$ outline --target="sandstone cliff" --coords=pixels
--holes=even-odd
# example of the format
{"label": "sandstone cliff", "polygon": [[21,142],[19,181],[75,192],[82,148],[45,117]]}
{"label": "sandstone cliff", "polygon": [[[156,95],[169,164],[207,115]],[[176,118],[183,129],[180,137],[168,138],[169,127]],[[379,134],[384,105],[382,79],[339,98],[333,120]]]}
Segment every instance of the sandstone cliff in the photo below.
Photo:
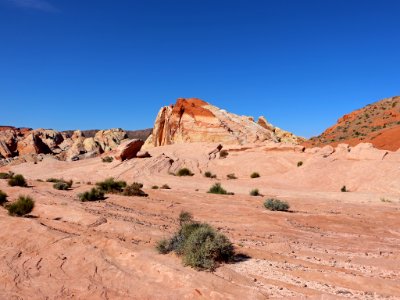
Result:
{"label": "sandstone cliff", "polygon": [[266,141],[273,141],[278,142],[282,140],[289,142],[297,143],[301,140],[289,133],[276,128],[270,124],[262,116],[257,123],[252,117],[235,115],[197,98],[180,99],[173,105],[162,107],[157,115],[152,133],[146,141],[145,147],[159,146],[179,143],[202,142],[215,142],[227,144],[237,144],[256,143]]}

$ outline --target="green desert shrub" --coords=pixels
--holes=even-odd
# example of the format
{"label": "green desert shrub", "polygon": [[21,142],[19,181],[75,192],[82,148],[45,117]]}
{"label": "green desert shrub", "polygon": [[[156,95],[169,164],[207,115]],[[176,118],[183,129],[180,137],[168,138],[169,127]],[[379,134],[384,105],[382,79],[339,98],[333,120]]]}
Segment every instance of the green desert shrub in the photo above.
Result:
{"label": "green desert shrub", "polygon": [[228,192],[222,187],[220,183],[216,183],[212,186],[211,186],[208,192],[208,193],[217,194],[230,195],[234,195],[234,193],[230,192]]}
{"label": "green desert shrub", "polygon": [[10,215],[15,216],[23,216],[30,213],[33,210],[34,206],[34,202],[32,198],[28,196],[19,196],[19,198],[14,202],[10,204],[6,207]]}
{"label": "green desert shrub", "polygon": [[250,195],[253,196],[260,196],[259,190],[258,189],[254,189],[250,191]]}
{"label": "green desert shrub", "polygon": [[107,156],[102,158],[102,162],[106,163],[110,163],[115,159],[113,157]]}
{"label": "green desert shrub", "polygon": [[14,173],[10,172],[6,173],[2,172],[0,174],[0,179],[9,179],[13,177]]}
{"label": "green desert shrub", "polygon": [[164,184],[159,188],[164,189],[171,189],[169,185],[168,184]]}
{"label": "green desert shrub", "polygon": [[176,175],[179,176],[193,176],[194,174],[187,168],[182,168],[180,169],[179,169]]}
{"label": "green desert shrub", "polygon": [[237,179],[236,175],[233,173],[229,173],[231,174],[227,174],[227,179]]}
{"label": "green desert shrub", "polygon": [[57,182],[53,184],[53,188],[59,190],[67,190],[71,187],[65,182]]}
{"label": "green desert shrub", "polygon": [[222,158],[226,158],[229,154],[230,153],[226,150],[221,150],[219,153],[219,157]]}
{"label": "green desert shrub", "polygon": [[98,182],[97,181],[96,186],[105,193],[122,193],[127,185],[128,184],[124,181],[115,181],[114,178],[109,178],[101,182]]}
{"label": "green desert shrub", "polygon": [[345,185],[343,187],[342,185],[341,192],[348,192],[348,191]]}
{"label": "green desert shrub", "polygon": [[303,162],[302,161],[298,161],[297,163],[297,167],[301,167],[303,164]]}
{"label": "green desert shrub", "polygon": [[154,185],[150,188],[154,189],[158,189],[160,188],[156,185]]}
{"label": "green desert shrub", "polygon": [[288,211],[289,207],[290,207],[288,203],[284,201],[278,200],[280,199],[276,199],[270,198],[272,199],[267,199],[264,203],[265,208],[272,211]]}
{"label": "green desert shrub", "polygon": [[260,174],[256,172],[254,172],[249,176],[252,178],[256,178],[260,177]]}
{"label": "green desert shrub", "polygon": [[10,186],[14,186],[27,187],[27,183],[23,175],[19,174],[15,175],[12,176],[12,177],[8,179],[8,183]]}
{"label": "green desert shrub", "polygon": [[177,233],[176,233],[169,239],[160,240],[156,245],[157,251],[162,254],[166,254],[173,251],[182,257],[184,264],[200,270],[213,270],[222,262],[228,262],[232,260],[235,254],[233,245],[226,236],[218,232],[211,226],[205,223],[201,223],[193,221],[191,214],[183,211],[180,215],[180,227]]}
{"label": "green desert shrub", "polygon": [[217,176],[216,175],[211,173],[210,171],[206,171],[204,174],[205,177],[210,178],[216,178]]}
{"label": "green desert shrub", "polygon": [[147,197],[148,195],[141,189],[143,186],[143,184],[135,182],[125,187],[122,193],[125,196],[132,196]]}
{"label": "green desert shrub", "polygon": [[8,195],[4,192],[1,190],[0,191],[0,205],[2,205],[7,202],[7,199]]}
{"label": "green desert shrub", "polygon": [[93,188],[89,191],[87,191],[78,195],[79,198],[81,202],[92,201],[103,200],[104,198],[104,192],[101,190],[97,188]]}

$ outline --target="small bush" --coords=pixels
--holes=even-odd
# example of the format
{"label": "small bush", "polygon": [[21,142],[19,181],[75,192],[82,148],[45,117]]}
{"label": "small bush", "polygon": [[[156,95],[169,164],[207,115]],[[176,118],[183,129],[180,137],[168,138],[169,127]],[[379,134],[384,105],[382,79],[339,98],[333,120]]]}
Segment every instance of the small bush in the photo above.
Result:
{"label": "small bush", "polygon": [[0,191],[0,205],[2,205],[7,202],[7,199],[8,195],[4,192],[1,190]]}
{"label": "small bush", "polygon": [[122,193],[127,185],[128,184],[124,181],[115,181],[114,178],[109,178],[101,182],[98,182],[96,183],[97,187],[105,193]]}
{"label": "small bush", "polygon": [[106,163],[110,163],[115,159],[113,157],[107,156],[102,158],[102,162]]}
{"label": "small bush", "polygon": [[25,179],[22,174],[18,174],[13,176],[8,180],[8,184],[11,186],[14,186],[27,187],[27,183]]}
{"label": "small bush", "polygon": [[23,216],[29,213],[33,210],[34,206],[34,202],[32,198],[28,196],[19,196],[18,200],[10,204],[6,207],[10,215],[15,216]]}
{"label": "small bush", "polygon": [[180,223],[180,230],[170,238],[161,240],[156,244],[156,248],[159,253],[164,254],[174,251],[177,254],[182,256],[184,264],[198,269],[213,270],[222,262],[227,262],[233,259],[234,255],[234,249],[232,244],[226,236],[217,232],[214,228],[207,224],[203,223],[194,222],[190,213],[185,212],[181,212],[179,219]]}
{"label": "small bush", "polygon": [[89,201],[104,200],[104,192],[101,190],[97,188],[93,188],[89,191],[87,191],[78,195],[79,199],[83,202]]}
{"label": "small bush", "polygon": [[259,190],[258,189],[254,189],[250,191],[250,195],[253,196],[260,196]]}
{"label": "small bush", "polygon": [[301,167],[303,164],[303,162],[302,161],[298,161],[297,163],[297,167]]}
{"label": "small bush", "polygon": [[227,175],[227,179],[237,179],[236,175],[233,173]]}
{"label": "small bush", "polygon": [[288,203],[284,201],[282,201],[278,199],[267,199],[264,203],[265,208],[272,211],[288,211],[289,207],[290,207]]}
{"label": "small bush", "polygon": [[256,172],[254,172],[249,176],[252,178],[256,178],[260,177],[260,174]]}
{"label": "small bush", "polygon": [[53,184],[53,188],[59,190],[67,190],[71,187],[65,182],[58,182]]}
{"label": "small bush", "polygon": [[189,212],[185,211],[181,211],[180,215],[179,216],[179,223],[181,226],[185,223],[188,223],[193,222],[193,215]]}
{"label": "small bush", "polygon": [[133,196],[146,197],[149,195],[142,190],[141,189],[143,186],[143,184],[135,182],[130,185],[126,186],[122,194],[125,196]]}
{"label": "small bush", "polygon": [[160,188],[163,189],[171,189],[169,185],[167,184],[162,185]]}
{"label": "small bush", "polygon": [[178,171],[176,175],[179,176],[193,176],[194,174],[187,168],[182,168],[179,170]]}
{"label": "small bush", "polygon": [[341,192],[348,192],[348,191],[345,185],[343,187],[342,185]]}
{"label": "small bush", "polygon": [[1,174],[0,172],[0,179],[9,179],[13,177],[14,173],[10,172],[6,173],[2,172]]}
{"label": "small bush", "polygon": [[228,192],[222,187],[220,183],[216,183],[209,189],[208,193],[217,194],[228,194]]}
{"label": "small bush", "polygon": [[219,153],[219,157],[222,158],[226,158],[229,154],[230,153],[226,150],[221,150]]}
{"label": "small bush", "polygon": [[158,189],[160,188],[156,185],[154,185],[150,188],[154,189]]}
{"label": "small bush", "polygon": [[208,178],[216,178],[217,176],[216,175],[211,173],[211,172],[208,171],[204,173],[204,176]]}

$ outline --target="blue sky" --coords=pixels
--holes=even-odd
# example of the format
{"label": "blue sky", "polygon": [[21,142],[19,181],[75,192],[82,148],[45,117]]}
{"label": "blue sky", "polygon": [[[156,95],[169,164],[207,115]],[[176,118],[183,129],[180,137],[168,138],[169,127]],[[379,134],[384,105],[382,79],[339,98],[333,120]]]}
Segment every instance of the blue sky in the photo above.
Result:
{"label": "blue sky", "polygon": [[234,113],[255,116],[263,115],[275,125],[307,137],[319,134],[344,114],[380,99],[400,94],[400,25],[398,17],[400,13],[400,0],[359,1],[353,0],[278,0],[274,1],[240,0],[118,0],[0,0],[0,125],[54,128],[59,130],[121,127],[127,129],[151,128],[160,106],[171,104],[179,97],[197,97]]}

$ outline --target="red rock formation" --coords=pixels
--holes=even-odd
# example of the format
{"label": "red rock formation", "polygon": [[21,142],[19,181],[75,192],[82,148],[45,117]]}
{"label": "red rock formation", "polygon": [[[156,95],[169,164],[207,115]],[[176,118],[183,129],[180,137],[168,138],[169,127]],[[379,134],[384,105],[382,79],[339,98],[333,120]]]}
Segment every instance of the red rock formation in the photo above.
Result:
{"label": "red rock formation", "polygon": [[380,100],[379,101],[345,115],[339,119],[336,124],[326,130],[320,136],[311,138],[302,145],[309,147],[326,145],[329,144],[335,146],[342,142],[353,146],[362,143],[371,143],[377,148],[394,151],[400,148],[400,96]]}
{"label": "red rock formation", "polygon": [[137,139],[132,139],[134,140],[129,140],[119,145],[116,150],[115,158],[122,161],[136,157],[137,153],[139,152],[141,148],[144,143],[144,141]]}

